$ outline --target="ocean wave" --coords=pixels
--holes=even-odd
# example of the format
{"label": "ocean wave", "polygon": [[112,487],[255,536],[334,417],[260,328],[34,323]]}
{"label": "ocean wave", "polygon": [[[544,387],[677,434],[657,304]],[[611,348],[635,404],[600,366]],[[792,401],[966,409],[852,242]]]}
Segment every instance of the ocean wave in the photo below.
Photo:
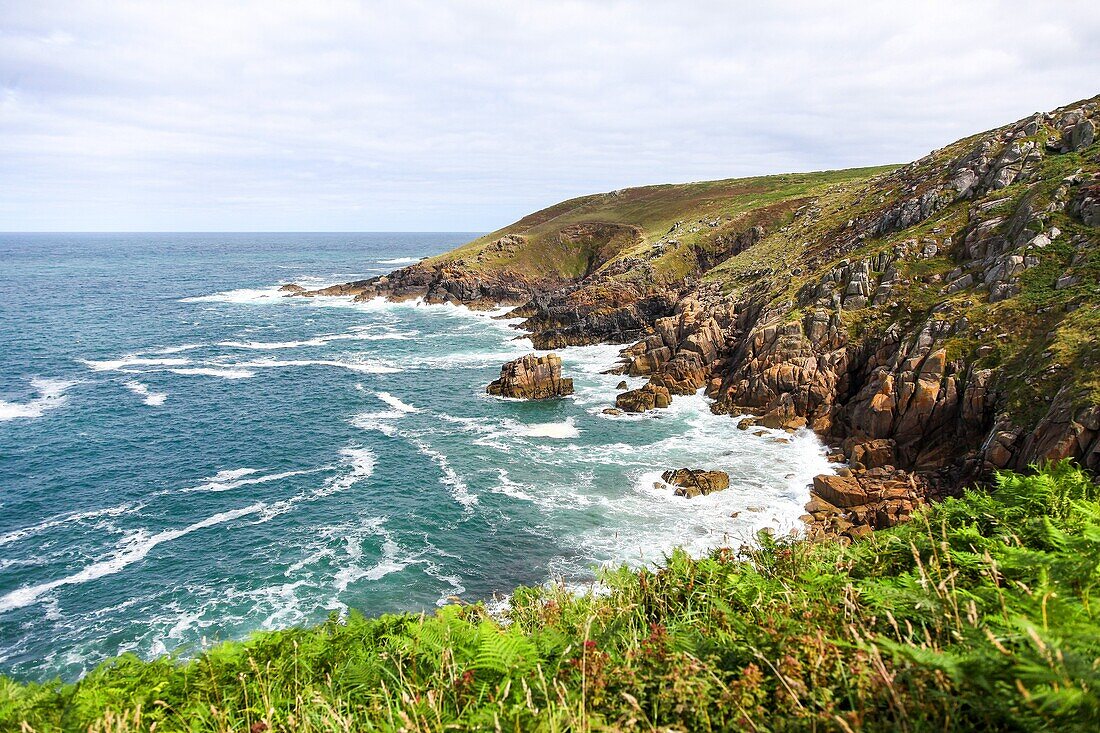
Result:
{"label": "ocean wave", "polygon": [[93,563],[73,574],[50,581],[20,588],[0,596],[0,614],[33,604],[49,592],[63,586],[80,584],[117,573],[129,566],[142,560],[157,546],[200,530],[228,522],[261,511],[264,507],[262,501],[243,508],[218,513],[180,529],[164,530],[151,535],[144,532],[136,533],[107,559]]}
{"label": "ocean wave", "polygon": [[123,383],[125,387],[138,396],[143,398],[143,403],[150,406],[161,406],[166,400],[169,394],[161,392],[154,392],[145,384],[135,381],[127,381]]}
{"label": "ocean wave", "polygon": [[402,265],[418,263],[423,257],[404,257],[402,258],[398,258],[377,260],[378,264],[393,265]]}
{"label": "ocean wave", "polygon": [[363,447],[347,447],[340,450],[341,462],[347,471],[327,479],[319,488],[262,506],[259,522],[266,522],[295,508],[298,504],[330,496],[348,489],[360,481],[367,478],[373,474],[376,462],[375,454],[371,449]]}
{"label": "ocean wave", "polygon": [[124,504],[116,506],[81,512],[76,512],[45,520],[37,524],[8,532],[0,536],[0,547],[23,539],[29,536],[63,525],[104,516],[116,516],[134,510],[133,504]]}
{"label": "ocean wave", "polygon": [[240,368],[193,367],[195,368],[178,368],[168,369],[169,372],[180,375],[193,375],[217,377],[227,379],[241,379],[255,377],[255,372]]}
{"label": "ocean wave", "polygon": [[250,468],[239,468],[220,471],[212,477],[202,479],[202,483],[195,486],[182,489],[179,493],[208,492],[222,492],[245,486],[261,484],[316,472],[324,469],[320,468],[316,469],[296,470],[258,476],[253,476],[260,471]]}
{"label": "ocean wave", "polygon": [[94,371],[123,371],[133,367],[155,367],[182,366],[190,363],[189,359],[184,357],[170,358],[151,358],[134,355],[127,355],[115,360],[94,360],[82,359],[81,362]]}
{"label": "ocean wave", "polygon": [[64,393],[79,382],[65,380],[34,378],[30,383],[39,396],[27,402],[19,403],[0,400],[0,422],[23,418],[31,419],[40,417],[49,410],[55,409],[63,405],[69,399]]}
{"label": "ocean wave", "polygon": [[281,360],[273,358],[264,359],[225,365],[230,367],[247,369],[260,368],[280,368],[318,366],[326,366],[346,369],[356,372],[374,374],[385,374],[400,373],[401,369],[385,365],[376,360],[361,360],[357,361],[324,359],[310,360]]}
{"label": "ocean wave", "polygon": [[508,423],[515,426],[514,432],[525,437],[542,437],[560,439],[578,438],[581,431],[576,427],[574,418],[570,417],[564,421],[551,423],[531,424]]}
{"label": "ocean wave", "polygon": [[418,331],[406,331],[402,332],[390,330],[382,333],[368,333],[360,329],[353,329],[351,333],[327,334],[306,339],[276,342],[244,341],[238,341],[234,340],[217,342],[218,346],[241,349],[258,350],[272,350],[324,346],[331,342],[344,340],[357,341],[408,340],[418,335]]}
{"label": "ocean wave", "polygon": [[353,563],[341,568],[333,575],[332,583],[338,592],[344,592],[352,583],[362,580],[376,581],[388,575],[405,569],[413,559],[407,555],[383,526],[383,520],[376,518],[366,526],[382,537],[381,558],[371,566],[365,567],[357,563],[363,556],[361,539],[353,537],[347,540],[346,553]]}
{"label": "ocean wave", "polygon": [[268,303],[277,302],[287,297],[288,293],[280,290],[280,285],[263,288],[243,288],[206,295],[186,297],[179,300],[183,303],[202,303],[213,302],[242,304],[259,303]]}
{"label": "ocean wave", "polygon": [[446,455],[432,447],[428,442],[419,437],[411,436],[410,441],[418,450],[421,454],[431,459],[439,468],[443,476],[442,481],[444,485],[448,487],[453,499],[468,510],[478,503],[478,497],[470,492],[468,486],[450,464]]}
{"label": "ocean wave", "polygon": [[402,413],[419,413],[421,410],[404,402],[403,401],[387,392],[380,391],[375,393],[378,398],[398,411]]}

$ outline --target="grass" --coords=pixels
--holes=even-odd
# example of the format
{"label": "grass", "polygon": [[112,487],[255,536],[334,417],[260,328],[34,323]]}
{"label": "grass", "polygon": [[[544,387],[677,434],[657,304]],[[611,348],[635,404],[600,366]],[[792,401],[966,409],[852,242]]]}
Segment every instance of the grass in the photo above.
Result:
{"label": "grass", "polygon": [[245,642],[223,644],[190,661],[166,658],[145,662],[129,655],[97,668],[76,685],[0,683],[0,729],[15,731],[440,731],[447,730],[572,731],[606,730],[893,731],[1095,731],[1100,723],[1100,624],[1094,596],[1100,579],[1100,487],[1078,468],[1063,462],[1031,475],[1001,474],[992,492],[974,491],[926,509],[910,523],[848,546],[760,536],[759,548],[724,549],[698,561],[676,551],[659,570],[610,570],[603,575],[604,592],[578,596],[557,587],[517,589],[507,626],[491,618],[481,606],[447,606],[436,614],[334,619],[319,627],[260,633]]}
{"label": "grass", "polygon": [[[772,210],[769,222],[783,217],[793,203],[819,194],[838,184],[863,180],[893,168],[891,166],[639,187],[575,198],[553,205],[432,260],[438,262],[461,260],[470,270],[503,270],[529,276],[581,277],[597,252],[601,261],[644,254],[678,222],[684,222],[684,230],[674,235],[679,244],[668,248],[663,256],[655,258],[653,269],[669,278],[682,278],[694,263],[691,247],[706,245],[714,235],[741,231],[753,225],[745,216],[764,210]],[[637,236],[621,236],[578,244],[563,242],[558,233],[566,226],[593,223],[613,224],[633,228]],[[527,239],[516,251],[508,253],[486,252],[486,247],[507,234],[521,235]],[[692,225],[718,220],[719,227],[703,225],[691,233]]]}

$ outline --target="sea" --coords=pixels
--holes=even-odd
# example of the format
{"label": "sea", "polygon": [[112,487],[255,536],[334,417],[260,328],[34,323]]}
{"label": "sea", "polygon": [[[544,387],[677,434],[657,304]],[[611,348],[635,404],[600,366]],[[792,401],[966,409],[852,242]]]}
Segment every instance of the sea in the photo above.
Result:
{"label": "sea", "polygon": [[[379,275],[471,240],[477,233],[0,234],[0,673],[20,680],[77,679],[98,663],[121,654],[190,656],[221,640],[243,638],[258,630],[316,624],[335,614],[431,611],[457,599],[503,607],[515,586],[563,583],[584,593],[595,587],[599,567],[658,565],[676,546],[696,554],[751,542],[760,529],[797,530],[812,476],[828,469],[823,447],[812,433],[736,429],[736,420],[711,413],[704,395],[676,397],[671,408],[642,415],[609,415],[621,379],[636,388],[645,380],[610,374],[622,344],[558,349],[577,392],[568,398],[528,403],[485,395],[502,363],[534,350],[506,309],[483,313],[450,305],[284,296],[279,285],[294,282],[309,288]],[[679,467],[721,469],[731,474],[729,490],[685,500],[659,481],[663,470]]]}

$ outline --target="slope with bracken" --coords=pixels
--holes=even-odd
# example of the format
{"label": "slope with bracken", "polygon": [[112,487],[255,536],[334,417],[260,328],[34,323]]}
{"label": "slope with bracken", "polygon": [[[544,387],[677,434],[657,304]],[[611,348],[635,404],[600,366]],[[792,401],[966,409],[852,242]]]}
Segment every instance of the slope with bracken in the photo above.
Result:
{"label": "slope with bracken", "polygon": [[905,519],[916,505],[998,468],[1022,468],[1035,461],[1067,457],[1100,471],[1100,112],[1099,96],[956,142],[906,166],[638,188],[569,200],[454,250],[383,277],[319,292],[465,303],[476,307],[513,303],[538,348],[601,342],[628,343],[621,368],[679,395],[704,389],[718,411],[779,427],[805,424],[842,449],[852,468],[816,480],[810,516],[816,528],[853,535]]}

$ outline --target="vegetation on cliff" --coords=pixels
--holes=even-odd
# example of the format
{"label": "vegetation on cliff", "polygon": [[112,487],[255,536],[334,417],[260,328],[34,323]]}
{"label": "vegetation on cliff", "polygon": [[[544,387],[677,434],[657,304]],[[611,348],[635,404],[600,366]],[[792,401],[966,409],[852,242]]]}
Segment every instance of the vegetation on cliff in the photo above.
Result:
{"label": "vegetation on cliff", "polygon": [[911,522],[849,545],[775,539],[761,534],[758,549],[722,550],[696,561],[677,551],[659,570],[609,570],[602,591],[578,596],[558,587],[517,589],[506,623],[493,619],[481,605],[445,607],[435,614],[335,619],[317,628],[258,633],[246,642],[217,645],[190,661],[167,658],[146,662],[128,656],[101,666],[75,685],[0,683],[0,730],[215,731],[669,730],[848,731],[1037,730],[1094,731],[1100,723],[1100,619],[1093,595],[1100,583],[1100,486],[1073,465],[1064,462],[1032,475],[1000,474],[994,491],[974,491],[926,508]]}

